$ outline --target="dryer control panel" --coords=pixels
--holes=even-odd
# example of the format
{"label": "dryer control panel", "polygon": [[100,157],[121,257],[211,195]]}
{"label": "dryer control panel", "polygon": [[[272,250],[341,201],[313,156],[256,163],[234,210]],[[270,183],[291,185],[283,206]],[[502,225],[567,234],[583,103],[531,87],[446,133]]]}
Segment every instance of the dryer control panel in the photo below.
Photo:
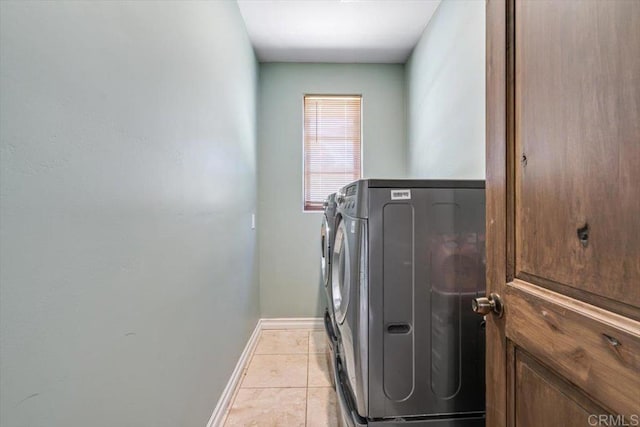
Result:
{"label": "dryer control panel", "polygon": [[359,180],[345,186],[337,194],[336,199],[341,212],[345,215],[356,218],[366,218],[367,207],[366,200],[366,193],[367,180]]}

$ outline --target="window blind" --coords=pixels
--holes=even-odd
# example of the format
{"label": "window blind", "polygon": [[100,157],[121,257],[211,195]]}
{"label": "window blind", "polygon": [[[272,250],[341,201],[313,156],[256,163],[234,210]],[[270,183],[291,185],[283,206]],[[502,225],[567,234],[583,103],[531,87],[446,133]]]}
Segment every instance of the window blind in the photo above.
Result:
{"label": "window blind", "polygon": [[338,190],[345,185],[361,177],[361,96],[330,96],[306,95],[304,101],[304,210],[322,210],[322,204],[328,195]]}

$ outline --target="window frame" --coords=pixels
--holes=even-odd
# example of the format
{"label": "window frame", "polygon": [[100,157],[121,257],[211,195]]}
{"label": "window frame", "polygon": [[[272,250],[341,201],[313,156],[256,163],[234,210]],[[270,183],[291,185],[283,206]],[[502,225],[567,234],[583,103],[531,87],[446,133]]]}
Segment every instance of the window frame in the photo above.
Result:
{"label": "window frame", "polygon": [[306,201],[305,200],[305,177],[306,173],[305,154],[305,101],[306,97],[360,97],[360,167],[359,169],[360,179],[363,179],[364,175],[364,95],[355,93],[303,93],[301,101],[301,136],[302,148],[301,152],[302,168],[302,183],[301,194],[302,204],[301,209],[303,213],[308,214],[322,213],[325,208],[311,209],[305,208]]}

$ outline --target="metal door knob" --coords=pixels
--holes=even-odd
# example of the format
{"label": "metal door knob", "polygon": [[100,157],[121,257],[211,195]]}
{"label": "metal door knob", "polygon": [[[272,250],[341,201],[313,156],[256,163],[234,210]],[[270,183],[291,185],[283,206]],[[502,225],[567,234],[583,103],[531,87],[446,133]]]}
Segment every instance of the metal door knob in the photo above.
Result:
{"label": "metal door knob", "polygon": [[472,300],[472,310],[476,313],[483,316],[489,314],[491,311],[499,317],[502,317],[504,310],[503,304],[501,299],[499,295],[494,293],[490,293],[489,297],[482,297],[476,298]]}

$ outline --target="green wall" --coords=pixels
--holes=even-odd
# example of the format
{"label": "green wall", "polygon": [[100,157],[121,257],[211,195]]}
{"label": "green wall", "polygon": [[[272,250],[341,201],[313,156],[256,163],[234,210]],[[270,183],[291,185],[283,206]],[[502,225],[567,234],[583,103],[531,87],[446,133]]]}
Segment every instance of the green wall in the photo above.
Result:
{"label": "green wall", "polygon": [[[322,214],[302,212],[302,98],[305,93],[363,94],[363,177],[484,178],[484,1],[443,1],[407,64],[330,64],[256,63],[236,2],[102,2],[0,2],[0,426],[182,426],[206,424],[258,317],[320,317],[325,304],[319,281],[319,231]],[[253,212],[257,212],[257,231],[250,228]]]}
{"label": "green wall", "polygon": [[430,21],[406,65],[408,128],[408,172],[413,178],[456,179],[485,179],[485,0],[443,0]]}
{"label": "green wall", "polygon": [[258,137],[259,173],[259,211],[258,220],[260,269],[261,313],[263,317],[301,317],[320,316],[324,306],[324,298],[319,283],[319,270],[321,213],[302,213],[302,111],[303,95],[307,93],[322,94],[363,94],[363,177],[388,178],[400,178],[406,176],[405,102],[404,95],[404,66],[388,64],[315,64],[261,63]]}
{"label": "green wall", "polygon": [[236,2],[0,2],[0,425],[7,427],[205,426],[259,316],[256,233],[251,228],[251,214],[256,210],[256,108],[258,69]]}

